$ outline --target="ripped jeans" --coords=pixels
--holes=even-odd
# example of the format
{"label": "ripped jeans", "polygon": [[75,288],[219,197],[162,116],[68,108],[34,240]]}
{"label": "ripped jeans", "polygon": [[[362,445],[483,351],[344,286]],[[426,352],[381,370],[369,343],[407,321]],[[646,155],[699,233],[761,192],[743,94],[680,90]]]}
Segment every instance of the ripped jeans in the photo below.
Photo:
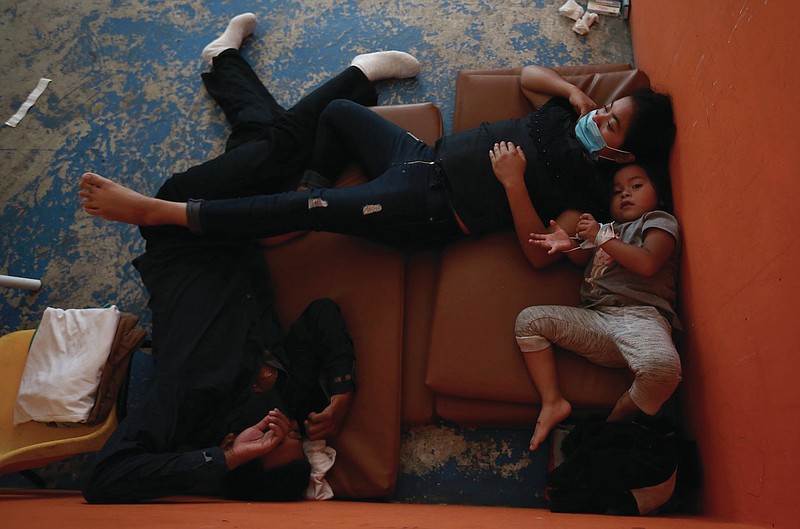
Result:
{"label": "ripped jeans", "polygon": [[315,189],[225,200],[190,202],[187,210],[192,231],[211,236],[259,238],[306,230],[342,233],[395,244],[438,244],[455,240],[462,235],[447,198],[444,179],[439,166],[435,161],[435,149],[367,108],[351,102],[338,100],[331,103],[321,115],[311,168],[328,171],[342,171],[344,164],[354,160],[362,168],[369,181],[363,185],[326,189]]}

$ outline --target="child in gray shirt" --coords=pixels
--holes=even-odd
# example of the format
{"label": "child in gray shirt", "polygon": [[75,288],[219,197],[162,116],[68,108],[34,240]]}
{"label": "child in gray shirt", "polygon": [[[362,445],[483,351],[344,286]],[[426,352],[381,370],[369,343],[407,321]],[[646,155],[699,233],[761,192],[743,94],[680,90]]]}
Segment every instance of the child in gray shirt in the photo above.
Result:
{"label": "child in gray shirt", "polygon": [[530,444],[530,450],[536,450],[556,425],[571,414],[571,405],[560,392],[553,351],[553,344],[574,352],[597,364],[610,367],[628,367],[635,377],[631,386],[618,400],[607,420],[629,419],[639,410],[653,416],[672,394],[681,379],[680,359],[672,339],[672,331],[682,329],[675,311],[676,288],[680,247],[680,231],[676,217],[661,209],[660,197],[668,195],[668,188],[641,165],[633,164],[618,169],[614,176],[614,188],[610,205],[613,223],[600,224],[589,214],[580,215],[576,237],[571,237],[552,220],[553,233],[532,234],[529,243],[547,249],[549,253],[564,252],[575,262],[588,262],[581,291],[581,306],[533,306],[522,311],[516,320],[516,338],[531,378],[542,398],[541,409]]}

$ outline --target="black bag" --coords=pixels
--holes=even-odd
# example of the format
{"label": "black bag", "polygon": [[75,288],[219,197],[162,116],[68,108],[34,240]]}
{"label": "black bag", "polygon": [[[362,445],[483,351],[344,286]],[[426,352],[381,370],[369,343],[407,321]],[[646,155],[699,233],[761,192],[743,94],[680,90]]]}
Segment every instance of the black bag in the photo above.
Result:
{"label": "black bag", "polygon": [[565,457],[564,461],[549,474],[547,494],[552,512],[627,515],[648,514],[667,502],[675,490],[678,459],[673,441],[666,436],[636,422],[624,421],[613,421],[577,426],[564,438],[561,447]]}

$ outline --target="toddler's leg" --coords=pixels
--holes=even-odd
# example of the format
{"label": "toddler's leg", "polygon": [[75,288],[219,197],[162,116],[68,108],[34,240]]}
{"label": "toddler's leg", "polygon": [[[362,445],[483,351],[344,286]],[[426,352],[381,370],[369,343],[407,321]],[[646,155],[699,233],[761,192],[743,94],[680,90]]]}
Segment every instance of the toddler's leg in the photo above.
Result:
{"label": "toddler's leg", "polygon": [[529,449],[535,451],[544,442],[553,428],[571,414],[571,405],[562,395],[559,388],[553,350],[552,346],[548,345],[545,349],[534,351],[527,351],[523,349],[523,357],[530,377],[540,394],[542,400],[541,409],[535,425],[534,431],[530,441]]}
{"label": "toddler's leg", "polygon": [[664,403],[672,394],[681,380],[681,365],[679,356],[671,336],[671,326],[653,307],[627,307],[624,315],[627,326],[619,325],[615,338],[621,352],[635,376],[632,386],[616,405],[608,420],[624,419],[634,411],[640,410],[649,415],[655,415]]}

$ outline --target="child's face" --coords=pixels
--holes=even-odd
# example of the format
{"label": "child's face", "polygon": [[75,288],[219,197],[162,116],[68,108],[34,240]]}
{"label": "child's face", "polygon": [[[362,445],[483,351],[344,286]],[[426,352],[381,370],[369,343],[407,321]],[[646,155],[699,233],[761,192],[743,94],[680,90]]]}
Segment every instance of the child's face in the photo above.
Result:
{"label": "child's face", "polygon": [[637,165],[629,165],[618,170],[614,176],[614,185],[610,207],[612,217],[619,222],[629,222],[637,219],[645,213],[656,209],[658,200],[656,191],[645,170]]}

